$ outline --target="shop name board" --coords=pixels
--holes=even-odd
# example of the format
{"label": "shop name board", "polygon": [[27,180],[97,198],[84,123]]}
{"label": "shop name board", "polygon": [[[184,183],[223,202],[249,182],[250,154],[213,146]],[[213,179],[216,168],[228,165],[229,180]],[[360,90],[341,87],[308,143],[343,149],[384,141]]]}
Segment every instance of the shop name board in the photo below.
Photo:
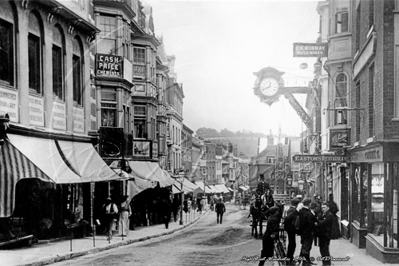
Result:
{"label": "shop name board", "polygon": [[296,162],[302,163],[309,162],[331,163],[344,163],[348,161],[348,159],[346,156],[336,155],[306,155],[303,154],[299,155],[294,155],[293,157],[293,161]]}
{"label": "shop name board", "polygon": [[294,43],[293,56],[296,57],[327,57],[328,55],[328,44],[326,43]]}
{"label": "shop name board", "polygon": [[379,148],[370,149],[362,151],[353,152],[351,156],[351,161],[354,162],[378,162],[383,161],[383,154],[382,147],[377,147]]}
{"label": "shop name board", "polygon": [[96,54],[95,67],[96,76],[103,76],[122,77],[123,71],[123,61],[121,56],[112,55],[100,54]]}

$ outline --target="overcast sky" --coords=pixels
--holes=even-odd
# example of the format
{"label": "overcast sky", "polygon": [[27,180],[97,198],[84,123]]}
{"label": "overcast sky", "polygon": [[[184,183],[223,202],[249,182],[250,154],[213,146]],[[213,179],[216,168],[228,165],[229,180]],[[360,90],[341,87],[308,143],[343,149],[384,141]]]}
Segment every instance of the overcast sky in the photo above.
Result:
{"label": "overcast sky", "polygon": [[[285,98],[281,96],[280,101],[269,107],[253,94],[253,85],[256,79],[253,73],[270,66],[284,72],[283,78],[286,86],[305,86],[312,80],[315,58],[293,58],[293,42],[315,43],[318,36],[319,18],[316,9],[318,1],[289,1],[285,0],[273,1],[189,1],[145,0],[152,6],[156,36],[162,36],[167,55],[176,55],[175,71],[178,83],[182,83],[185,96],[183,106],[184,124],[195,131],[201,127],[213,128],[219,131],[225,128],[233,132],[247,130],[254,132],[278,134],[279,125],[283,134],[297,135],[306,128],[299,117]],[[305,96],[295,95],[301,104],[305,104]],[[305,62],[309,67],[303,71],[299,66]]]}

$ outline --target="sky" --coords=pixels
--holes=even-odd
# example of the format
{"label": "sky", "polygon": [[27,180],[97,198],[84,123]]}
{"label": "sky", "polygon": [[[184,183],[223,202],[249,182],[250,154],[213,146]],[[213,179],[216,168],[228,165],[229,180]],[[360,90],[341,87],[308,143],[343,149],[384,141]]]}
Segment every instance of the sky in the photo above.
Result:
{"label": "sky", "polygon": [[[234,132],[247,131],[278,134],[280,127],[282,134],[297,136],[306,128],[297,114],[285,98],[280,96],[279,101],[270,106],[262,102],[253,92],[253,87],[256,77],[253,73],[269,66],[286,73],[282,76],[286,86],[307,86],[313,78],[313,68],[316,58],[293,57],[293,42],[315,43],[318,37],[319,27],[319,17],[316,10],[317,1],[294,0],[264,1],[209,1],[201,0],[193,1],[145,0],[152,8],[156,37],[162,37],[167,55],[176,55],[175,72],[177,76],[177,82],[182,84],[184,93],[183,106],[183,123],[195,132],[199,128],[204,127],[218,130],[227,129]],[[293,95],[301,105],[305,105],[305,96],[300,94]],[[304,70],[300,68],[301,63],[307,63],[308,67]]]}

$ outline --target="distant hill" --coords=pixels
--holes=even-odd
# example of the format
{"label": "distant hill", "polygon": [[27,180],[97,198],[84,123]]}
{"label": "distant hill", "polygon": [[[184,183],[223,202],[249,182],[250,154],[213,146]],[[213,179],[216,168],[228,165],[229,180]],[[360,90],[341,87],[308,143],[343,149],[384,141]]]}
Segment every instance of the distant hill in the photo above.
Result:
{"label": "distant hill", "polygon": [[[224,129],[219,132],[216,130],[211,128],[207,128],[203,127],[204,128],[200,128],[196,131],[196,135],[206,140],[210,140],[216,143],[221,143],[226,150],[229,142],[230,143],[237,145],[238,153],[242,152],[245,155],[251,157],[258,155],[258,144],[259,138],[267,138],[267,135],[262,133],[254,133],[250,131],[242,131],[234,132],[227,130],[229,129]],[[281,137],[282,138],[288,137],[286,135],[282,134]]]}

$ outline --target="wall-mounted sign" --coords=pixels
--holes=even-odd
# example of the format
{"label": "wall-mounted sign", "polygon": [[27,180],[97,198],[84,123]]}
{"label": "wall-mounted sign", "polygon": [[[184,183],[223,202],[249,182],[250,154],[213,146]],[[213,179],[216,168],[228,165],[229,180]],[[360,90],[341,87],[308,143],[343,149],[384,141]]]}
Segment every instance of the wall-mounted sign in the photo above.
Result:
{"label": "wall-mounted sign", "polygon": [[133,157],[136,158],[146,158],[151,159],[151,141],[147,140],[145,140],[133,139]]}
{"label": "wall-mounted sign", "polygon": [[122,157],[123,147],[124,137],[123,128],[107,127],[100,127],[100,155],[103,157]]}
{"label": "wall-mounted sign", "polygon": [[9,115],[10,121],[14,122],[18,122],[18,94],[16,91],[0,88],[0,114],[4,114],[6,113]]}
{"label": "wall-mounted sign", "polygon": [[29,124],[31,125],[40,126],[44,126],[44,103],[43,98],[29,95]]}
{"label": "wall-mounted sign", "polygon": [[84,133],[85,128],[84,127],[84,112],[83,108],[79,107],[73,107],[73,131],[76,132],[80,133]]}
{"label": "wall-mounted sign", "polygon": [[55,101],[53,102],[52,119],[52,123],[53,129],[62,130],[66,130],[66,108],[65,103],[61,102],[57,102]]}
{"label": "wall-mounted sign", "polygon": [[377,146],[379,147],[370,148],[365,150],[357,151],[352,151],[351,154],[351,162],[382,162],[383,160],[383,147],[381,146]]}
{"label": "wall-mounted sign", "polygon": [[158,144],[157,142],[153,142],[152,145],[152,155],[153,159],[158,159]]}
{"label": "wall-mounted sign", "polygon": [[296,162],[302,162],[300,163],[311,162],[330,163],[341,163],[349,161],[347,160],[349,159],[345,156],[337,155],[312,155],[302,154],[298,154],[293,156],[293,161]]}
{"label": "wall-mounted sign", "polygon": [[294,43],[293,46],[293,56],[296,57],[327,57],[328,55],[328,43]]}
{"label": "wall-mounted sign", "polygon": [[337,149],[341,149],[346,146],[350,146],[350,130],[348,129],[331,129],[329,133],[330,149],[330,150]]}
{"label": "wall-mounted sign", "polygon": [[96,54],[95,66],[95,70],[96,76],[118,77],[122,77],[123,73],[123,61],[122,56],[111,55],[103,54]]}

